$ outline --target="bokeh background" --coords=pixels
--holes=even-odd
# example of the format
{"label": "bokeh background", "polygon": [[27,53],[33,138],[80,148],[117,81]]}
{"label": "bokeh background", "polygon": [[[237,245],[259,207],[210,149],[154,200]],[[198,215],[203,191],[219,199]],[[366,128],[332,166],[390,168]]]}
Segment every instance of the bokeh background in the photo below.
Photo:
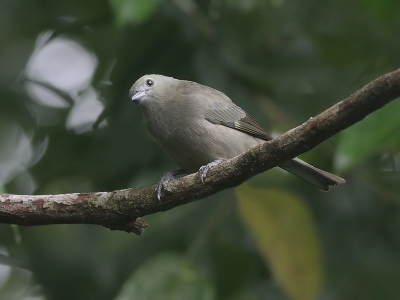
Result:
{"label": "bokeh background", "polygon": [[[373,79],[400,66],[400,2],[396,0],[321,1],[311,0],[78,0],[1,0],[0,5],[0,192],[20,194],[40,194],[103,191],[154,184],[163,173],[177,168],[145,132],[139,109],[128,99],[128,89],[143,74],[157,73],[198,82],[221,90],[260,121],[275,136],[301,123],[349,95]],[[119,299],[400,299],[400,118],[400,100],[394,102],[302,156],[308,162],[346,178],[347,184],[323,193],[297,178],[275,169],[258,176],[239,188],[226,191],[204,200],[146,217],[151,227],[141,236],[85,225],[59,225],[32,227],[0,225],[0,299],[108,300]]]}

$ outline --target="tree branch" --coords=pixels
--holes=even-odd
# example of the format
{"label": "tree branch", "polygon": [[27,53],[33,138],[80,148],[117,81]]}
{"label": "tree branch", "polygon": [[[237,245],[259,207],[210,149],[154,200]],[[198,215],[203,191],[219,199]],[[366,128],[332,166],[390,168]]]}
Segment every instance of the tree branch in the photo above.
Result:
{"label": "tree branch", "polygon": [[142,233],[147,224],[139,218],[143,216],[162,211],[200,199],[216,193],[224,189],[236,186],[253,176],[263,172],[285,161],[308,151],[335,134],[361,120],[368,115],[400,96],[400,69],[384,75],[371,82],[352,95],[294,129],[243,154],[211,168],[207,175],[205,184],[201,183],[197,174],[192,174],[169,182],[163,192],[162,202],[157,201],[154,191],[155,186],[151,186],[106,192],[84,193],[49,195],[22,195],[0,194],[0,223],[27,225],[66,224],[95,224],[102,225],[113,230],[122,230],[138,234]]}

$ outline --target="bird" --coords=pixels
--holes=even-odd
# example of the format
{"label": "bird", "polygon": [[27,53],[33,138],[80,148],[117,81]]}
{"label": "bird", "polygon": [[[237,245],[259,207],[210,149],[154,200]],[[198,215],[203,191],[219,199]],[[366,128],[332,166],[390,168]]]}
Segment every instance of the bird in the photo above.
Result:
{"label": "bird", "polygon": [[[174,162],[181,168],[165,173],[157,185],[155,191],[157,198],[161,202],[162,190],[167,182],[175,178],[179,175],[198,172],[200,178],[203,183],[209,169],[223,161],[241,154],[273,138],[255,119],[231,100],[226,94],[213,88],[194,82],[156,74],[143,75],[132,86],[129,91],[129,96],[131,100],[138,104],[142,112],[144,125],[151,136]],[[328,191],[333,186],[345,183],[344,179],[338,176],[317,168],[298,158],[294,158],[277,166],[307,181],[322,191]]]}

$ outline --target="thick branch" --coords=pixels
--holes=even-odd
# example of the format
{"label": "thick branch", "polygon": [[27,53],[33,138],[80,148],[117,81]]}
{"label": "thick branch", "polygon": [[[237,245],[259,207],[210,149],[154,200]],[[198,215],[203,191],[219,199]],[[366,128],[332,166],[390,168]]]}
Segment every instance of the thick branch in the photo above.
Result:
{"label": "thick branch", "polygon": [[50,195],[39,195],[35,196],[0,194],[0,223],[9,223],[25,225],[64,224],[95,224],[102,225],[110,229],[123,230],[140,234],[147,225],[139,217],[162,211],[206,197],[224,189],[238,185],[253,176],[263,172],[311,149],[342,130],[361,120],[369,114],[385,105],[400,96],[400,69],[382,76],[367,85],[352,95],[299,126],[279,137],[230,160],[224,162],[207,172],[206,184],[201,183],[197,174],[193,174],[169,182],[163,194],[162,203],[157,200],[154,193],[154,186],[105,192]]}

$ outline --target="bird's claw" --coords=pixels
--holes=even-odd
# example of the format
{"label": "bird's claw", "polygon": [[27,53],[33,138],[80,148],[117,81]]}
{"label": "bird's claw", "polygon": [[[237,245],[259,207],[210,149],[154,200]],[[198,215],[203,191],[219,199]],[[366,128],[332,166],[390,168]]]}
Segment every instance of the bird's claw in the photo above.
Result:
{"label": "bird's claw", "polygon": [[157,183],[155,190],[156,195],[159,202],[161,202],[162,188],[163,190],[164,184],[164,183],[160,181],[160,182]]}
{"label": "bird's claw", "polygon": [[201,167],[199,169],[198,173],[203,184],[206,182],[204,181],[206,177],[208,170],[212,167],[217,165],[223,161],[222,159],[217,159],[219,160],[215,160],[209,163],[208,164]]}
{"label": "bird's claw", "polygon": [[156,195],[159,202],[163,202],[161,201],[162,191],[164,187],[165,187],[167,183],[173,179],[175,179],[177,175],[182,174],[183,171],[181,170],[176,170],[178,171],[173,171],[165,173],[157,184],[155,190]]}

